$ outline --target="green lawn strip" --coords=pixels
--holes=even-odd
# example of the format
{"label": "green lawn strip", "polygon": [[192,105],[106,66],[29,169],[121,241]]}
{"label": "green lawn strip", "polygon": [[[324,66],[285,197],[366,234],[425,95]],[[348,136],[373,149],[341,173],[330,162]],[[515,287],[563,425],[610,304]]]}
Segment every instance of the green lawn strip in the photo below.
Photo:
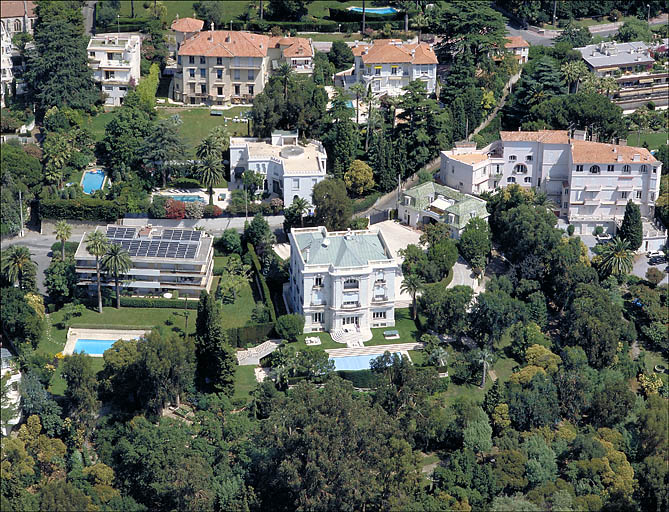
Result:
{"label": "green lawn strip", "polygon": [[[409,308],[395,309],[395,326],[378,328],[371,329],[373,336],[371,340],[364,342],[365,346],[371,346],[388,344],[409,343],[418,341],[419,331],[411,316]],[[383,333],[390,330],[398,330],[400,337],[399,339],[386,339]]]}
{"label": "green lawn strip", "polygon": [[223,304],[221,308],[221,321],[224,328],[239,327],[243,326],[250,320],[252,311],[255,305],[253,293],[250,283],[247,282],[238,292],[236,300],[233,304]]}
{"label": "green lawn strip", "polygon": [[420,366],[424,363],[425,357],[425,353],[421,350],[412,350],[408,351],[409,356],[412,362],[415,366]]}
{"label": "green lawn strip", "polygon": [[298,336],[298,341],[293,344],[298,350],[304,350],[308,348],[305,342],[305,337],[317,337],[321,339],[321,344],[314,347],[315,348],[324,350],[329,349],[337,349],[346,348],[347,345],[333,341],[329,333],[323,332],[312,332],[314,333],[309,333]]}
{"label": "green lawn strip", "polygon": [[345,9],[349,7],[362,7],[362,0],[356,0],[338,1],[334,2],[331,0],[314,0],[307,5],[308,9],[308,15],[318,18],[329,18],[330,13],[329,8],[331,7],[335,7],[339,9]]}
{"label": "green lawn strip", "polygon": [[337,33],[312,33],[304,34],[303,37],[312,39],[312,41],[319,42],[324,42],[341,40],[349,42],[356,41],[362,41],[363,37],[361,36],[360,32],[354,32],[349,36],[344,33]]}
{"label": "green lawn strip", "polygon": [[646,143],[651,150],[656,149],[665,144],[667,144],[667,140],[669,135],[666,131],[664,132],[642,132],[639,139],[637,133],[631,132],[628,135],[628,144],[642,147]]}
{"label": "green lawn strip", "polygon": [[254,372],[256,366],[237,366],[235,374],[235,387],[233,397],[233,399],[247,399],[250,397],[250,393],[254,390],[257,384]]}
{"label": "green lawn strip", "polygon": [[101,113],[94,117],[89,118],[85,126],[91,131],[93,137],[96,142],[100,141],[104,138],[106,125],[111,121],[115,114],[114,110],[109,111]]}
{"label": "green lawn strip", "polygon": [[421,467],[425,467],[426,466],[440,461],[441,460],[437,454],[435,453],[432,453],[428,454],[424,454],[424,456],[421,460],[420,463]]}

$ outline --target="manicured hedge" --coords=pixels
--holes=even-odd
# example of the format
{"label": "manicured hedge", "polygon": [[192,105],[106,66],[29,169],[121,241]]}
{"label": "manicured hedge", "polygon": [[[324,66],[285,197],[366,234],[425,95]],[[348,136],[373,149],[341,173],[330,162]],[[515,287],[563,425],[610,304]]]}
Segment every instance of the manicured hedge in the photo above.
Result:
{"label": "manicured hedge", "polygon": [[269,309],[271,321],[275,323],[277,319],[275,307],[272,300],[270,291],[265,278],[262,272],[262,268],[256,253],[251,243],[247,243],[247,250],[251,257],[253,269],[256,275],[256,280],[260,283],[261,291],[265,304]]}
{"label": "manicured hedge", "polygon": [[121,330],[151,330],[156,326],[148,325],[131,325],[109,324],[94,324],[76,323],[72,323],[68,326],[72,328],[85,329],[98,329]]}
{"label": "manicured hedge", "polygon": [[266,340],[273,333],[274,327],[274,323],[265,323],[261,324],[253,324],[240,327],[227,329],[227,331],[231,345],[236,347],[243,348],[249,345],[256,345]]}
{"label": "manicured hedge", "polygon": [[[122,295],[120,302],[122,307],[141,308],[161,308],[184,309],[184,300],[180,299],[153,298],[133,297],[123,297]],[[191,309],[195,310],[197,307],[197,303],[193,301],[193,305]]]}
{"label": "manicured hedge", "polygon": [[122,207],[115,202],[107,200],[83,197],[71,200],[57,199],[44,199],[39,201],[39,213],[40,219],[52,219],[59,220],[63,219],[82,220],[114,222],[120,218],[126,213]]}
{"label": "manicured hedge", "polygon": [[350,381],[354,387],[361,388],[371,388],[375,387],[377,380],[377,376],[370,370],[341,370],[336,373],[343,379]]}
{"label": "manicured hedge", "polygon": [[170,188],[175,188],[192,189],[203,188],[199,180],[191,178],[185,178],[176,178],[169,184]]}

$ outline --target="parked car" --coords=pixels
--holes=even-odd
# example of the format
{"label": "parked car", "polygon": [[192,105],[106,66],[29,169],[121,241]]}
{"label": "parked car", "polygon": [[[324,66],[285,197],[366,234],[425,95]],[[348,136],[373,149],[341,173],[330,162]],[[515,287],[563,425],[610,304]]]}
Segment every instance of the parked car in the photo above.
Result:
{"label": "parked car", "polygon": [[663,255],[659,255],[661,256],[654,256],[649,259],[649,264],[654,266],[655,265],[659,265],[665,262],[665,259]]}
{"label": "parked car", "polygon": [[650,258],[661,256],[664,254],[660,251],[650,251],[647,253],[647,257]]}

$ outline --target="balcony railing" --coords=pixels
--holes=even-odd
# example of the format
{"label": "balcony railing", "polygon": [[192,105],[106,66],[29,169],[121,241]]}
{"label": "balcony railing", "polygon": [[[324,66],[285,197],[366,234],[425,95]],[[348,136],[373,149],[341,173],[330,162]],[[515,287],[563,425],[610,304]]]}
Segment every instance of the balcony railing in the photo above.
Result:
{"label": "balcony railing", "polygon": [[386,295],[382,295],[384,296],[374,296],[373,299],[374,302],[385,302],[389,300],[388,296]]}
{"label": "balcony railing", "polygon": [[355,282],[357,283],[344,283],[344,287],[343,285],[344,290],[355,290],[359,289],[359,283]]}
{"label": "balcony railing", "polygon": [[361,304],[359,303],[361,302],[345,302],[340,306],[344,309],[348,309],[359,308]]}

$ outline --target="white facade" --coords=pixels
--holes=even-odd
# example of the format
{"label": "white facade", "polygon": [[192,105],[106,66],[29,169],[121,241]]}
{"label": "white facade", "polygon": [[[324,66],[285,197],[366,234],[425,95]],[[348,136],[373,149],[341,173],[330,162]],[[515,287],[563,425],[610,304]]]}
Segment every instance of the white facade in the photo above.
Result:
{"label": "white facade", "polygon": [[646,149],[583,140],[584,132],[575,132],[573,139],[566,131],[546,130],[535,132],[501,132],[502,140],[480,151],[469,146],[442,153],[440,176],[442,182],[463,192],[475,194],[514,184],[543,191],[556,206],[555,213],[576,225],[576,234],[591,234],[596,226],[601,226],[608,232],[614,233],[623,218],[628,199],[638,204],[649,228],[644,231],[646,240],[653,238],[651,223],[660,186],[661,164]]}
{"label": "white facade", "polygon": [[322,144],[317,141],[311,141],[305,145],[299,145],[297,132],[274,132],[271,139],[264,139],[241,137],[231,137],[230,142],[230,163],[231,175],[230,188],[243,188],[242,175],[247,170],[251,170],[264,176],[263,190],[276,195],[282,199],[285,207],[289,206],[297,196],[312,204],[312,195],[314,186],[326,177],[327,154]]}
{"label": "white facade", "polygon": [[305,316],[304,332],[333,331],[346,328],[366,332],[371,328],[395,325],[394,312],[396,295],[401,279],[401,271],[398,263],[393,257],[381,233],[369,230],[341,232],[328,232],[324,227],[292,229],[289,237],[291,248],[290,279],[287,298],[294,312]]}
{"label": "white facade", "polygon": [[13,70],[13,65],[11,57],[13,51],[11,39],[6,29],[4,23],[0,27],[1,36],[0,59],[1,82],[0,85],[0,106],[5,107],[5,96],[11,94],[11,84],[14,77]]}
{"label": "white facade", "polygon": [[141,41],[140,35],[122,34],[101,34],[91,38],[88,45],[89,66],[93,69],[93,77],[95,81],[101,84],[102,90],[106,96],[105,105],[120,106],[129,88],[134,87],[139,81],[140,77]]}
{"label": "white facade", "polygon": [[21,375],[18,364],[18,360],[5,348],[0,348],[0,377],[4,378],[9,375],[6,385],[8,386],[8,400],[17,410],[17,414],[12,418],[7,421],[7,427],[3,426],[1,432],[2,436],[8,436],[14,426],[20,423],[22,414],[21,409],[21,401],[19,387],[21,379]]}

